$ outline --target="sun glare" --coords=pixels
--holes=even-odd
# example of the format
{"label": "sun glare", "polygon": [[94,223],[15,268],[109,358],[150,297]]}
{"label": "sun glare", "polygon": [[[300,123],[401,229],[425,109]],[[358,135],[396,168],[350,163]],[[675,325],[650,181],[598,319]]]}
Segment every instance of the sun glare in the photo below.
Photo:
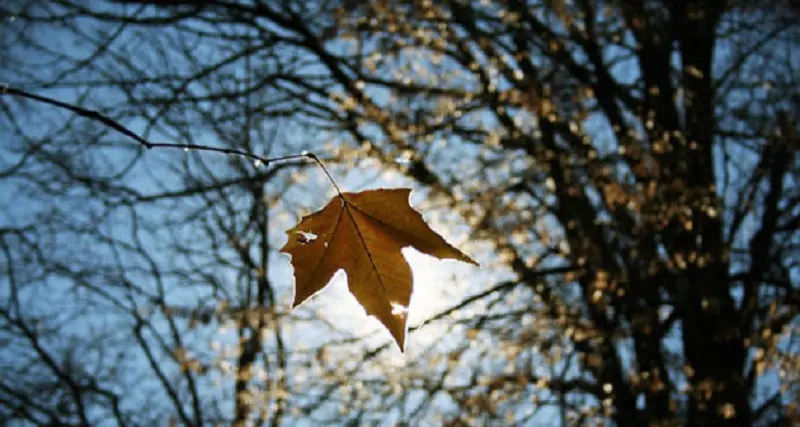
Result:
{"label": "sun glare", "polygon": [[[462,294],[468,284],[464,277],[456,280],[459,270],[473,267],[449,260],[443,261],[421,253],[411,248],[406,248],[402,251],[412,270],[413,280],[413,293],[408,311],[409,317],[408,327],[412,327],[429,319],[453,304],[459,294]],[[336,274],[326,290],[319,295],[319,303],[325,317],[334,322],[344,330],[360,337],[375,333],[378,340],[383,341],[390,338],[389,334],[376,318],[367,315],[347,288],[345,274],[341,271]],[[433,325],[426,326],[409,334],[407,348],[415,346],[426,346],[442,337],[444,330]]]}

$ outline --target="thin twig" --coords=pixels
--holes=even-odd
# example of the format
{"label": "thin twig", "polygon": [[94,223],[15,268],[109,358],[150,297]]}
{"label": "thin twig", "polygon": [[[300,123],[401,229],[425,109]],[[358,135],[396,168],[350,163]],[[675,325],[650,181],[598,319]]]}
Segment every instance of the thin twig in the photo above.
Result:
{"label": "thin twig", "polygon": [[340,198],[344,199],[340,189],[330,173],[316,154],[307,151],[297,154],[268,158],[257,155],[247,151],[229,148],[192,144],[166,143],[156,143],[146,140],[118,122],[104,115],[97,111],[88,109],[47,97],[42,96],[4,85],[0,90],[0,95],[12,95],[30,99],[71,111],[76,114],[101,123],[136,141],[148,149],[159,148],[169,148],[200,151],[206,151],[241,156],[255,160],[266,166],[272,163],[281,162],[306,158],[312,160],[321,168],[336,190]]}

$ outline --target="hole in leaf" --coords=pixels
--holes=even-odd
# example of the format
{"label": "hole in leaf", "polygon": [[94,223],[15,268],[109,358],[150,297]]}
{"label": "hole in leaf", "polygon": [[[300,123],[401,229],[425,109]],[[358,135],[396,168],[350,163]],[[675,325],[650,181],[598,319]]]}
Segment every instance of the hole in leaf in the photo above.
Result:
{"label": "hole in leaf", "polygon": [[300,231],[296,233],[296,238],[298,243],[303,244],[303,245],[311,243],[317,239],[318,235],[314,233],[308,232]]}
{"label": "hole in leaf", "polygon": [[391,302],[392,311],[391,313],[392,315],[397,317],[401,317],[405,316],[408,312],[408,307],[396,302]]}

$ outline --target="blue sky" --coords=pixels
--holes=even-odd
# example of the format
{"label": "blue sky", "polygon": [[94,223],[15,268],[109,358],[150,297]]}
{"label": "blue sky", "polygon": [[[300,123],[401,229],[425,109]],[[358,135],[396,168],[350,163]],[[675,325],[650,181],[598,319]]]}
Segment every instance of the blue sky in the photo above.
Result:
{"label": "blue sky", "polygon": [[[157,283],[152,282],[149,263],[154,262],[160,267],[189,267],[190,260],[175,254],[168,233],[189,245],[202,233],[192,224],[180,225],[182,211],[199,207],[199,200],[182,200],[175,204],[145,204],[136,208],[140,232],[131,234],[131,210],[121,208],[99,221],[98,215],[105,210],[101,203],[87,203],[86,193],[77,185],[71,198],[52,194],[52,199],[38,191],[23,194],[18,182],[5,180],[1,185],[8,209],[3,211],[3,224],[21,225],[36,210],[70,218],[84,216],[82,223],[120,241],[135,244],[137,240],[150,252],[146,255],[128,252],[120,262],[128,268],[142,271],[124,275],[129,281],[142,281],[154,296],[159,293]],[[97,295],[85,292],[70,279],[51,277],[44,284],[27,289],[23,298],[28,301],[24,308],[25,314],[62,312],[71,313],[70,320],[58,320],[62,331],[80,340],[106,333],[121,336],[129,333],[133,319],[109,307],[111,300],[125,301],[126,290],[115,285],[112,271],[110,281],[103,284],[103,277],[94,277],[95,284],[109,296],[98,301]],[[119,171],[143,150],[135,143],[111,132],[103,140],[110,148],[88,147],[59,136],[67,134],[52,131],[65,122],[73,122],[80,126],[90,126],[95,134],[107,131],[95,124],[49,107],[34,105],[28,122],[21,125],[35,138],[53,138],[52,146],[86,162],[86,172],[96,176],[102,171]],[[213,153],[190,153],[156,150],[145,154],[126,174],[121,184],[146,196],[183,187],[181,176],[186,169],[203,181],[205,170],[212,170],[215,180],[231,176],[227,158]],[[471,272],[418,255],[411,254],[418,290],[412,302],[412,324],[426,318],[432,311],[463,295],[464,277]],[[375,321],[367,318],[339,280],[306,309],[317,311],[328,321],[341,326],[342,336],[361,335],[374,336],[366,341],[371,347],[389,340]],[[275,207],[270,226],[274,249],[280,247],[285,239],[283,231],[293,225],[301,213],[321,208],[332,194],[332,188],[318,169],[307,171],[308,183],[294,185]],[[59,233],[58,253],[51,254],[58,259],[85,262],[114,270],[114,256],[109,247],[61,229]],[[341,168],[331,167],[342,188],[352,190],[411,183],[393,174],[386,174],[374,165],[360,165],[358,173],[348,174]],[[128,351],[118,365],[135,376],[121,381],[140,384],[129,392],[140,396],[127,404],[163,407],[157,382],[138,382],[144,362],[140,353]],[[260,148],[259,154],[279,155],[312,149],[324,158],[326,151],[319,142],[306,144],[297,142],[281,147],[282,141],[318,141],[320,134],[291,124],[283,125],[277,146]],[[192,307],[194,300],[214,304],[208,289],[187,286],[178,277],[165,277],[166,302],[179,306]],[[277,311],[285,312],[290,308],[292,277],[286,255],[271,254],[270,276],[279,293]],[[40,35],[46,47],[74,58],[86,57],[91,51],[89,46],[79,44],[61,32],[49,29]],[[328,331],[299,320],[287,326],[296,330],[288,338],[289,347],[314,348]],[[195,354],[214,354],[205,347],[209,339],[222,345],[233,345],[229,334],[217,332],[209,330],[185,331],[187,344]],[[180,142],[181,138],[151,127],[142,119],[121,119],[126,126],[154,141]],[[457,227],[446,227],[453,216],[441,213],[425,215],[436,227],[456,243],[465,243],[466,237]],[[164,320],[150,301],[140,298],[127,302],[141,306],[139,314],[152,320],[156,330],[165,331]],[[113,103],[118,94],[99,88],[92,91],[88,105],[94,108]],[[68,102],[77,102],[80,96],[70,89],[49,89],[36,88],[37,92]],[[433,326],[411,337],[410,358],[419,345],[429,343],[436,338]],[[193,141],[216,146],[222,144],[201,128],[195,128]],[[284,191],[292,171],[282,172],[277,181],[268,183],[267,190]],[[230,393],[231,384],[227,379],[227,390],[219,390],[213,385],[216,374],[203,380],[210,394]],[[148,231],[146,223],[172,220],[179,221],[166,229]],[[60,74],[58,68],[34,67],[44,80]],[[4,150],[2,158],[4,165],[16,162],[20,158]],[[91,313],[82,312],[81,298],[93,299]],[[424,205],[424,192],[413,194],[412,203],[416,206]],[[394,348],[390,353],[394,363],[405,363]],[[219,275],[234,281],[235,272],[217,271]],[[120,38],[119,45],[136,40],[136,34]],[[13,85],[20,76],[12,74],[2,77]],[[70,78],[80,81],[87,72],[70,73]],[[67,343],[55,341],[50,345],[54,351]],[[177,376],[176,367],[166,364],[163,368]],[[213,50],[197,55],[213,57]],[[52,123],[54,128],[46,128],[38,123]],[[50,179],[56,183],[60,176],[54,173]],[[35,163],[31,167],[42,168],[47,164]],[[35,57],[27,53],[18,52],[25,57]],[[457,233],[446,233],[447,228]]]}
{"label": "blue sky", "polygon": [[[96,216],[105,209],[98,203],[87,203],[86,194],[76,188],[70,197],[45,198],[39,188],[27,196],[16,181],[0,181],[0,200],[12,209],[0,211],[0,226],[25,224],[35,211],[72,217],[85,216],[83,223],[103,229],[105,233],[131,245],[138,237],[158,267],[209,273],[229,282],[232,290],[239,279],[235,268],[203,266],[208,254],[188,256],[176,255],[175,241],[203,250],[212,244],[198,223],[185,221],[181,214],[192,209],[204,209],[204,201],[194,198],[171,203],[153,203],[136,208],[142,222],[176,221],[168,227],[149,229],[143,226],[138,235],[131,234],[130,212],[121,208],[98,223]],[[453,212],[439,206],[422,188],[412,194],[412,202],[437,231],[483,263],[481,269],[450,262],[441,262],[419,254],[409,253],[415,280],[410,325],[415,325],[437,311],[509,277],[488,247],[472,240],[468,229]],[[346,290],[341,275],[323,293],[293,314],[284,325],[287,330],[287,345],[294,349],[314,348],[325,339],[358,336],[368,337],[360,343],[372,348],[390,340],[376,320],[367,318]],[[228,157],[210,153],[187,153],[167,150],[147,152],[121,181],[124,185],[147,195],[184,186],[182,179],[189,174],[201,182],[235,176]],[[294,226],[300,215],[324,207],[334,191],[318,169],[308,168],[298,176],[292,169],[284,171],[266,185],[267,196],[281,197],[271,209],[270,234],[273,249],[279,248],[285,240],[284,230]],[[323,157],[334,154],[328,143],[339,144],[338,136],[317,132],[299,122],[283,124],[273,144],[257,139],[266,133],[252,133],[256,152],[275,156],[309,149]],[[113,148],[88,148],[63,139],[51,145],[80,160],[87,173],[118,170],[142,150],[133,142],[111,133],[101,140],[113,143]],[[402,369],[429,355],[428,346],[453,346],[445,337],[465,335],[467,326],[450,330],[446,323],[435,323],[411,334],[405,358],[393,347],[380,363],[370,367],[373,372],[386,373],[389,365]],[[414,186],[412,182],[382,168],[374,161],[365,157],[345,167],[330,167],[342,188],[351,191],[384,186]],[[46,287],[29,289],[28,312],[68,313],[83,308],[63,297],[96,298],[73,290],[74,283],[61,279],[48,279]],[[108,247],[60,229],[54,257],[114,268],[115,261]],[[59,320],[67,333],[94,337],[101,328],[120,335],[130,327],[131,320],[112,311],[98,310],[88,314],[77,311],[69,322]],[[454,139],[432,142],[431,157],[450,167],[447,175],[464,176],[475,172],[475,162],[457,160],[477,157],[481,152]],[[165,279],[168,303],[191,307],[197,300],[213,306],[221,299],[204,286],[187,286],[187,282],[198,278],[176,275]],[[80,127],[89,123],[48,107],[38,107],[22,127],[33,137],[67,135],[58,126],[69,121]],[[292,278],[287,256],[274,253],[270,255],[270,278],[278,291],[276,312],[285,313],[290,308]],[[233,335],[215,329],[222,325],[185,331],[194,352],[211,360],[219,350],[207,350],[210,341],[219,349],[235,344]],[[128,111],[122,122],[154,141],[182,142],[186,136],[173,134],[164,125],[151,128],[138,111]],[[74,57],[85,57],[92,49],[63,34],[39,33],[49,49]],[[126,56],[142,66],[154,59],[149,45],[134,32],[124,32],[116,45],[126,45]],[[143,270],[125,277],[145,283],[153,293],[158,289],[151,279],[147,257],[129,250],[123,264]],[[193,141],[215,146],[227,143],[208,127],[201,127],[199,115],[186,111],[186,120],[197,120],[198,126],[188,128]],[[88,75],[104,78],[99,71],[84,69],[74,74],[55,67],[31,66],[46,79],[62,75],[62,82]],[[91,93],[89,105],[113,105],[121,93],[96,87]],[[226,388],[216,388],[216,374],[201,379],[210,395],[231,397],[230,378],[222,380]],[[202,42],[196,47],[195,58],[200,62],[215,61],[225,54]],[[141,385],[141,399],[156,408],[161,405],[157,383]],[[74,90],[36,88],[38,92],[66,101],[78,100]],[[615,68],[616,77],[627,80],[636,79],[635,67],[629,62]],[[132,373],[141,372],[142,355],[125,354],[125,364]],[[502,171],[491,171],[498,183],[525,169],[524,164]],[[102,276],[91,277],[110,294],[123,299],[126,290],[102,282]],[[342,329],[337,335],[319,321],[304,321],[311,312]],[[19,155],[0,150],[0,170],[16,161]],[[588,127],[597,140],[604,140],[604,124],[596,120]],[[37,163],[31,170],[56,181],[57,171],[44,169]],[[164,320],[157,312],[149,313],[157,330],[165,330]],[[21,77],[5,69],[0,79],[13,83]],[[250,206],[245,195],[232,194],[242,210]],[[343,354],[364,352],[361,347],[334,347]],[[459,314],[462,319],[470,316],[470,310],[492,310],[478,305]],[[390,103],[382,94],[366,89],[380,103]],[[182,68],[191,66],[177,57],[170,66]],[[421,397],[410,395],[405,406],[413,407]],[[134,301],[146,310],[154,309],[150,301]],[[208,89],[195,84],[188,89],[200,93]],[[242,75],[241,62],[231,70],[234,75]],[[218,210],[224,217],[223,207],[210,206],[208,212]],[[308,72],[317,72],[319,66],[309,63]],[[465,370],[470,372],[469,357],[463,358]],[[16,52],[34,60],[32,52]],[[3,128],[5,139],[16,140]],[[91,127],[92,133],[101,133],[101,127]],[[135,385],[137,376],[124,380]],[[266,67],[257,73],[269,73],[272,68]],[[131,409],[140,403],[130,400]],[[490,342],[493,337],[477,336]],[[173,365],[170,375],[178,375]],[[122,105],[111,111],[120,112]]]}

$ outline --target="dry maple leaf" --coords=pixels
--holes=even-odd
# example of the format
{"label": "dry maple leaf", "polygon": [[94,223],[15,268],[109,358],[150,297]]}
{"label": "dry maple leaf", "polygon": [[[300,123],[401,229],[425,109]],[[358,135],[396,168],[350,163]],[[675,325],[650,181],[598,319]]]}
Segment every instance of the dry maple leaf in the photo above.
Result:
{"label": "dry maple leaf", "polygon": [[288,241],[281,251],[290,255],[296,281],[293,307],[298,306],[325,287],[338,270],[345,269],[349,290],[369,315],[373,315],[386,326],[403,352],[405,342],[408,307],[412,291],[412,271],[401,252],[402,248],[411,246],[421,252],[441,259],[450,258],[478,265],[474,260],[449,244],[426,224],[420,214],[409,205],[410,188],[369,190],[357,193],[345,193],[332,199],[324,209],[303,218],[298,225],[287,231]]}

